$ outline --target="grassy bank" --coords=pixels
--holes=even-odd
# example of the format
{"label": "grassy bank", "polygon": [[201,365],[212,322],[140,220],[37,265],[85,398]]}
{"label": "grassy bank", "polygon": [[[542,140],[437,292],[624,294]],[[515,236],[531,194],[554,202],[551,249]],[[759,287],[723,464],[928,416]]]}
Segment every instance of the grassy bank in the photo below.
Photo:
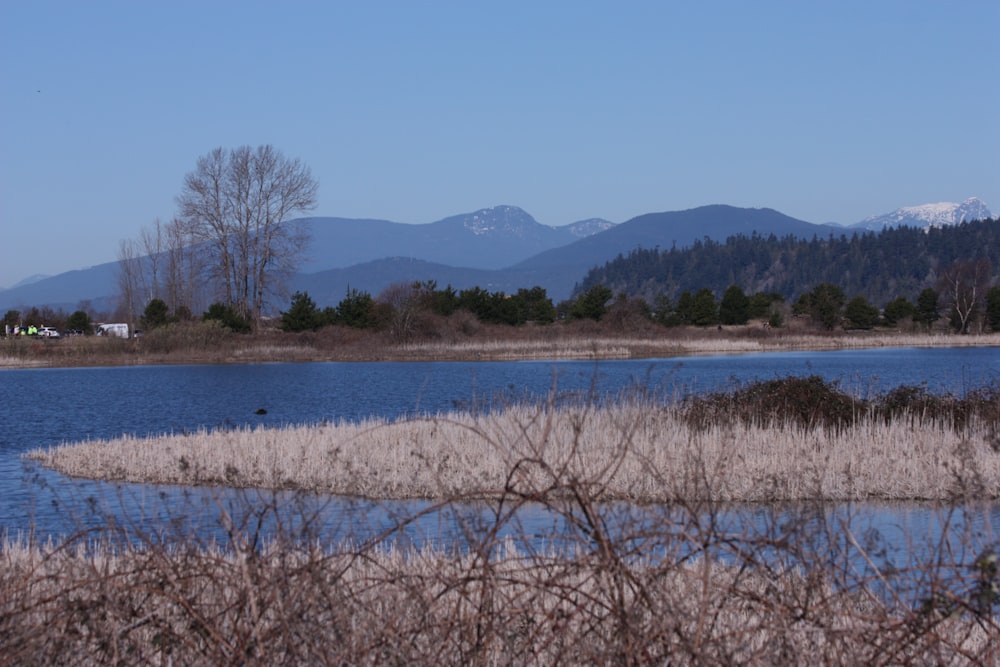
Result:
{"label": "grassy bank", "polygon": [[704,354],[760,352],[787,350],[827,350],[883,347],[1000,346],[1000,335],[961,335],[893,332],[816,332],[796,323],[780,329],[740,326],[714,329],[680,327],[668,329],[651,325],[623,328],[591,321],[517,327],[486,325],[457,317],[438,320],[418,337],[398,341],[387,333],[337,327],[297,334],[266,331],[252,335],[236,334],[211,323],[190,323],[155,329],[139,339],[125,340],[108,337],[83,337],[26,340],[14,337],[0,339],[0,368],[201,363],[237,363],[279,361],[465,360],[556,359],[616,359],[670,357]]}

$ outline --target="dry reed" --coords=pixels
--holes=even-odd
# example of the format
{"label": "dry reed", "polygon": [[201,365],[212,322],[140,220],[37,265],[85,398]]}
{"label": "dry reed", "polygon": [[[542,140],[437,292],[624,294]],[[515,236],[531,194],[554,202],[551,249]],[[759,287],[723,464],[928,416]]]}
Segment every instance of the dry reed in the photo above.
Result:
{"label": "dry reed", "polygon": [[536,359],[619,359],[750,353],[783,350],[827,350],[896,347],[935,347],[998,346],[1000,342],[997,336],[984,334],[963,336],[920,334],[877,333],[825,335],[781,332],[755,332],[741,327],[731,331],[715,332],[708,330],[675,332],[665,331],[663,335],[642,337],[623,335],[604,335],[566,336],[523,340],[493,339],[473,339],[461,341],[437,341],[417,342],[400,345],[397,353],[408,358],[469,358],[499,360]]}
{"label": "dry reed", "polygon": [[[636,402],[602,406],[512,406],[500,412],[478,415],[460,413],[390,421],[375,419],[362,422],[218,431],[142,438],[126,435],[114,439],[62,445],[30,452],[26,455],[71,476],[133,482],[299,489],[374,498],[496,497],[513,488],[527,495],[585,478],[600,491],[599,498],[649,502],[709,499],[718,501],[865,500],[949,499],[969,492],[958,483],[976,479],[978,497],[1000,498],[1000,456],[995,445],[996,426],[978,421],[960,429],[942,420],[924,420],[903,414],[886,420],[867,416],[844,428],[763,425],[721,420],[706,426],[692,426],[679,409]],[[708,487],[699,482],[706,471],[714,482]]]}

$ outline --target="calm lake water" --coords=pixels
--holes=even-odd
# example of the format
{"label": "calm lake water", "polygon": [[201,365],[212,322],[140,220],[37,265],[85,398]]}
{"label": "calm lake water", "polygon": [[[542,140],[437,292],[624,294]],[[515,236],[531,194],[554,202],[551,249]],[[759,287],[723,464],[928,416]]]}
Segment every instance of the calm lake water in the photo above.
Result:
{"label": "calm lake water", "polygon": [[[575,362],[409,362],[272,364],[1,370],[0,379],[0,530],[15,535],[33,529],[36,534],[63,533],[98,520],[97,515],[129,508],[122,520],[164,521],[187,528],[215,522],[224,492],[75,481],[23,461],[20,456],[29,449],[85,439],[250,425],[272,425],[437,412],[550,393],[605,396],[640,387],[668,396],[726,388],[736,382],[817,374],[862,395],[882,392],[902,384],[927,386],[931,391],[960,393],[1000,381],[1000,347],[769,353],[627,361]],[[422,504],[361,503],[317,498],[317,509],[336,535],[363,534],[393,526],[399,518]],[[890,528],[907,526],[931,535],[942,518],[930,508],[892,507],[841,508],[849,515],[878,516]],[[995,504],[992,510],[962,518],[963,525],[986,536],[1000,520]],[[454,515],[438,515],[419,529],[447,539],[461,528]],[[540,534],[559,529],[551,515],[524,516],[529,531]]]}

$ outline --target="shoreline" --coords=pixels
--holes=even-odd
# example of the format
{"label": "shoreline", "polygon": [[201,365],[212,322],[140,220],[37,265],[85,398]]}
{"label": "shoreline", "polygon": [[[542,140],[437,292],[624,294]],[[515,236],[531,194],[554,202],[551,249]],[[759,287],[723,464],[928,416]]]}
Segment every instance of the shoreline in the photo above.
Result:
{"label": "shoreline", "polygon": [[116,366],[212,364],[404,361],[510,361],[650,359],[694,356],[799,351],[825,351],[912,347],[1000,347],[1000,335],[878,332],[841,332],[830,334],[788,331],[764,331],[748,327],[733,327],[722,330],[671,330],[659,335],[613,335],[603,332],[584,332],[534,329],[473,336],[462,339],[392,342],[379,335],[348,334],[303,336],[269,333],[252,336],[228,335],[212,342],[165,343],[159,335],[130,340],[88,338],[55,340],[6,340],[0,347],[0,370]]}

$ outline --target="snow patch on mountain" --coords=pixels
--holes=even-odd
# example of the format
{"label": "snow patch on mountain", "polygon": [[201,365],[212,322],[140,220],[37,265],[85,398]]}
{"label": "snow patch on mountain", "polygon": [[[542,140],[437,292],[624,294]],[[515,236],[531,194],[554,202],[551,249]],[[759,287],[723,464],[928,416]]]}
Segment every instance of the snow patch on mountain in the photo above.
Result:
{"label": "snow patch on mountain", "polygon": [[21,280],[16,283],[9,288],[5,289],[14,289],[26,286],[40,281],[50,277],[49,275],[41,274],[34,274]]}
{"label": "snow patch on mountain", "polygon": [[498,205],[448,219],[453,221],[457,219],[465,230],[476,236],[533,239],[540,235],[555,233],[568,234],[570,238],[581,238],[607,230],[616,224],[603,219],[593,218],[583,220],[561,227],[540,224],[529,214],[518,206]]}
{"label": "snow patch on mountain", "polygon": [[605,231],[615,226],[615,223],[609,221],[601,218],[591,218],[569,224],[565,227],[574,237],[582,238]]}
{"label": "snow patch on mountain", "polygon": [[531,228],[539,224],[533,217],[519,207],[503,205],[482,209],[466,215],[462,222],[465,229],[478,236],[494,235],[498,233],[502,233],[520,237],[524,236]]}
{"label": "snow patch on mountain", "polygon": [[889,227],[908,226],[922,228],[937,227],[957,224],[968,221],[992,218],[991,212],[983,201],[975,197],[971,197],[960,203],[948,202],[932,203],[914,206],[902,207],[891,213],[870,217],[852,226],[869,230],[878,231]]}

